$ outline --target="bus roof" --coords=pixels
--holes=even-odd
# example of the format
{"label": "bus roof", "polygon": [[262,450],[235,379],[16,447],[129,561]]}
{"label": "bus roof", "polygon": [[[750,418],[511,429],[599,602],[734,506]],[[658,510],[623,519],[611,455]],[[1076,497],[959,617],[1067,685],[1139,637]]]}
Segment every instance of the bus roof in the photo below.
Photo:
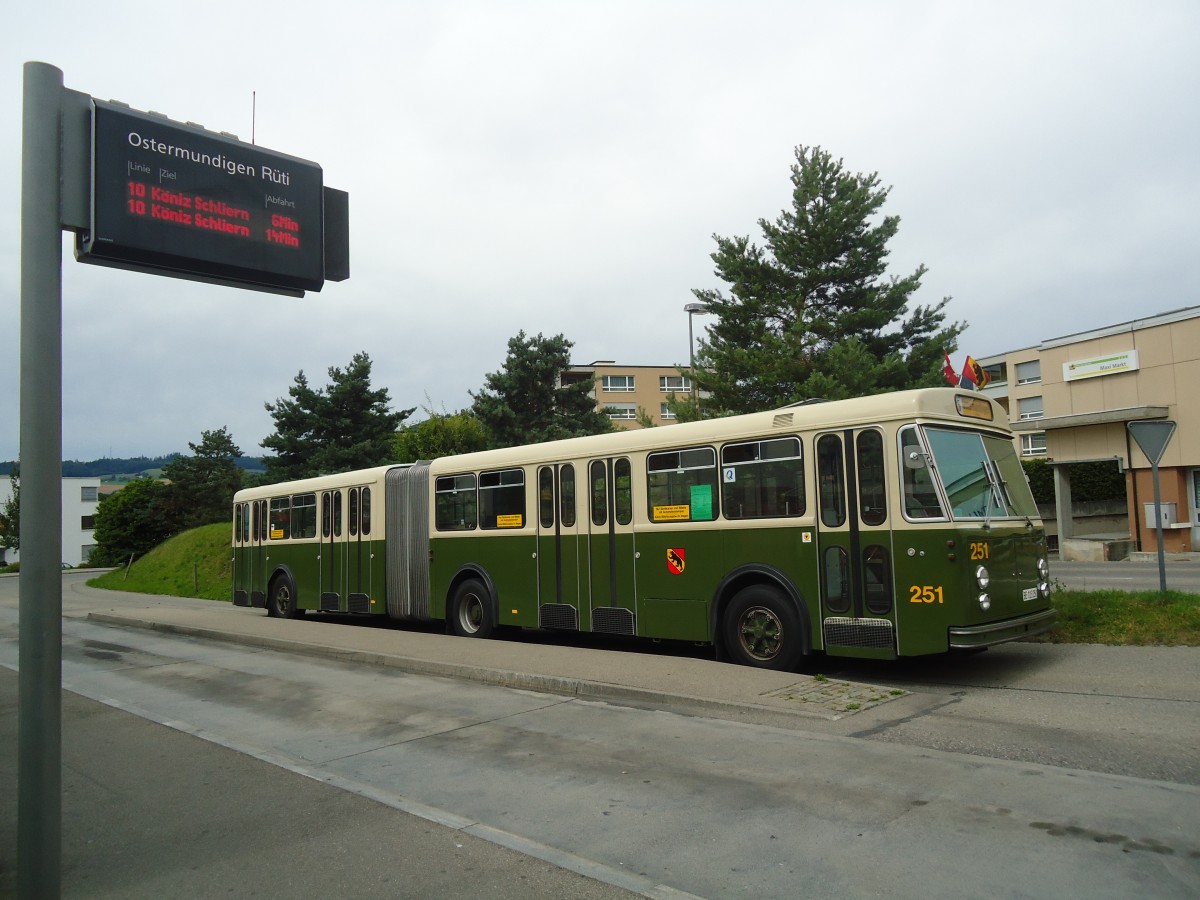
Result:
{"label": "bus roof", "polygon": [[[1003,407],[980,393],[949,388],[926,388],[834,401],[805,403],[774,410],[638,430],[629,430],[440,458],[431,464],[431,473],[532,464],[686,446],[717,441],[722,442],[744,438],[761,438],[776,430],[783,434],[826,429],[838,429],[888,421],[930,419],[953,420],[979,427],[1008,430],[1008,419]],[[990,407],[990,419],[967,416],[960,412],[957,397],[962,396],[976,403],[983,401]]]}
{"label": "bus roof", "polygon": [[[662,449],[746,438],[761,438],[776,430],[782,435],[815,430],[838,429],[899,420],[926,420],[957,421],[977,427],[1008,431],[1008,416],[1000,405],[980,393],[944,387],[886,393],[836,401],[803,403],[774,410],[638,430],[628,430],[439,458],[430,464],[431,474],[506,467]],[[352,483],[368,484],[381,480],[387,471],[410,464],[396,464],[245,489],[237,493],[234,501],[245,501],[279,494],[316,491]],[[964,415],[960,410],[959,396],[975,404],[986,403],[990,410],[990,419]]]}

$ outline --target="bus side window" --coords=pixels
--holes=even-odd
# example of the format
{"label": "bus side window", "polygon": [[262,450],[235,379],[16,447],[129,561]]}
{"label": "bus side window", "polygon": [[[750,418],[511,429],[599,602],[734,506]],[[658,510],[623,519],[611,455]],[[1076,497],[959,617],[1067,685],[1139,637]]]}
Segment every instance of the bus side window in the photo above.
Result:
{"label": "bus side window", "polygon": [[438,531],[451,531],[474,530],[476,526],[477,504],[476,477],[473,473],[453,476],[440,476],[435,481],[435,526]]}
{"label": "bus side window", "polygon": [[359,525],[359,488],[352,488],[349,490],[348,505],[348,523],[349,535],[353,537],[358,535]]}
{"label": "bus side window", "polygon": [[930,518],[943,518],[944,514],[935,488],[925,452],[921,445],[915,428],[909,427],[901,431],[901,457],[905,516],[911,519]]}
{"label": "bus side window", "polygon": [[553,469],[547,465],[539,468],[538,479],[539,513],[539,523],[541,528],[546,529],[552,528],[554,524],[554,510]]}
{"label": "bus side window", "polygon": [[591,517],[593,525],[602,526],[607,522],[607,480],[605,463],[599,459],[590,463],[590,481]]}
{"label": "bus side window", "polygon": [[862,522],[868,525],[882,525],[886,519],[886,492],[883,445],[883,437],[878,431],[868,430],[859,433],[856,439],[857,463],[860,515]]}
{"label": "bus side window", "polygon": [[627,458],[616,459],[614,470],[615,515],[618,524],[627,525],[632,521],[632,485],[631,464]]}
{"label": "bus side window", "polygon": [[844,470],[841,438],[833,434],[825,434],[817,441],[817,457],[820,513],[822,524],[831,527],[841,526],[846,520],[846,504]]}
{"label": "bus side window", "polygon": [[559,478],[560,504],[560,520],[562,525],[569,528],[575,526],[576,518],[575,480],[574,466],[567,464],[560,469]]}
{"label": "bus side window", "polygon": [[846,613],[850,608],[850,592],[848,555],[844,547],[830,546],[824,551],[824,596],[827,609],[834,613]]}
{"label": "bus side window", "polygon": [[369,535],[371,528],[371,491],[370,487],[362,487],[360,494],[360,503],[361,509],[360,513],[361,531],[363,535]]}

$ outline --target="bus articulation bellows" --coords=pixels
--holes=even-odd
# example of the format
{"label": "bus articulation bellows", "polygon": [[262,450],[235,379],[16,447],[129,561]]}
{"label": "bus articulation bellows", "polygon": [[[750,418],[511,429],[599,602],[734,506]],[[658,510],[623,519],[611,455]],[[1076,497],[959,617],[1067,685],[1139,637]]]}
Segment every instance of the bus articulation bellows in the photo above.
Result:
{"label": "bus articulation bellows", "polygon": [[485,638],[503,626],[616,634],[711,644],[723,659],[757,667],[793,670],[809,653],[887,659],[982,647],[1039,633],[1053,627],[1044,532],[1001,407],[979,393],[933,388],[448,457],[409,465],[393,465],[242,490],[233,503],[233,600],[236,605],[266,608],[271,616],[294,617],[313,611],[443,622],[457,636]]}

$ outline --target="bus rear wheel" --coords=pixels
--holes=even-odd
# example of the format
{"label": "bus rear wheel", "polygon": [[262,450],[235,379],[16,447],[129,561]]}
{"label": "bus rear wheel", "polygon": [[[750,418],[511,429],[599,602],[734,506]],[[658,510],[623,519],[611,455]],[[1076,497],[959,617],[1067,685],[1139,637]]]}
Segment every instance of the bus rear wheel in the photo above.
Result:
{"label": "bus rear wheel", "polygon": [[803,655],[803,645],[800,618],[795,609],[777,589],[764,585],[752,585],[741,590],[732,599],[725,611],[723,619],[723,634],[726,650],[733,661],[743,665],[774,670],[795,671]]}
{"label": "bus rear wheel", "polygon": [[290,575],[283,573],[276,576],[271,583],[268,600],[268,613],[269,617],[288,618],[299,618],[305,612],[296,605],[297,596],[294,582]]}
{"label": "bus rear wheel", "polygon": [[451,606],[450,623],[453,633],[458,636],[484,638],[490,637],[495,629],[495,621],[490,594],[486,587],[477,579],[469,579],[461,584],[455,593]]}

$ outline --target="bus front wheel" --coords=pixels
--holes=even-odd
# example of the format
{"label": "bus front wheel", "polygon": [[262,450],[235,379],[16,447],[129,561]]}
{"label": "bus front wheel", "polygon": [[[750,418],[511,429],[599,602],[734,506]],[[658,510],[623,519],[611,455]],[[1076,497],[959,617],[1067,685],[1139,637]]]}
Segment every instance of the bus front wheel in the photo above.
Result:
{"label": "bus front wheel", "polygon": [[802,657],[803,649],[800,619],[795,609],[777,589],[764,585],[752,585],[741,590],[734,596],[725,611],[723,619],[723,634],[726,650],[733,661],[743,665],[774,670],[795,671]]}
{"label": "bus front wheel", "polygon": [[455,593],[451,609],[450,622],[453,633],[458,636],[484,638],[490,637],[495,628],[494,614],[488,590],[479,580],[471,579],[462,583]]}
{"label": "bus front wheel", "polygon": [[268,613],[269,617],[288,618],[297,618],[302,616],[304,611],[298,608],[296,604],[297,598],[294,582],[290,575],[280,573],[271,583],[268,601]]}

